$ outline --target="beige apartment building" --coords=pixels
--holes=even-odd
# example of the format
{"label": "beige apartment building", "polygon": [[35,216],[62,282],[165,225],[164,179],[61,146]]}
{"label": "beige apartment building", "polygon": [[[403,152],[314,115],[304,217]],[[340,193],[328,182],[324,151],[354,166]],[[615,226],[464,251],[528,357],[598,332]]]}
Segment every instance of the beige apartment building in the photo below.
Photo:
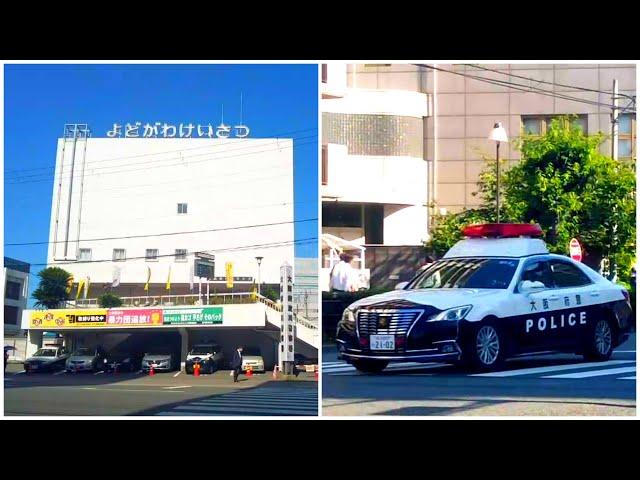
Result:
{"label": "beige apartment building", "polygon": [[[322,167],[323,232],[366,247],[372,282],[378,284],[388,277],[395,280],[408,274],[378,272],[376,283],[373,270],[387,257],[374,255],[384,248],[406,253],[411,250],[416,254],[424,241],[428,240],[432,211],[428,206],[435,203],[438,212],[454,212],[478,206],[477,183],[484,157],[495,159],[495,144],[487,138],[495,123],[502,122],[510,141],[500,147],[500,157],[512,164],[519,161],[519,152],[514,144],[523,132],[543,133],[551,118],[565,114],[575,114],[579,125],[590,134],[611,132],[611,113],[613,81],[617,78],[621,111],[619,122],[619,159],[636,157],[636,129],[635,108],[636,64],[489,64],[475,65],[453,64],[353,64],[331,63],[322,66],[322,86],[323,144]],[[603,152],[610,153],[611,146],[608,139],[602,145]]]}
{"label": "beige apartment building", "polygon": [[[577,114],[580,123],[591,134],[602,132],[609,135],[611,127],[611,109],[604,106],[612,104],[612,87],[614,78],[618,80],[620,95],[636,96],[636,64],[479,64],[487,70],[472,66],[437,64],[437,68],[456,72],[450,73],[407,64],[349,64],[344,66],[345,87],[342,92],[348,96],[350,88],[383,91],[403,90],[427,94],[430,115],[424,117],[423,136],[424,160],[429,163],[430,183],[430,199],[450,211],[458,211],[465,207],[475,207],[479,200],[471,194],[477,190],[477,179],[482,166],[482,155],[495,157],[495,146],[486,139],[495,122],[502,122],[511,141],[516,140],[523,131],[543,132],[547,121],[552,117],[563,114]],[[622,113],[620,121],[619,158],[635,156],[635,143],[636,126],[635,115]],[[501,146],[501,157],[516,163],[519,159],[519,151],[510,144]],[[517,84],[513,88],[481,81],[468,76]],[[529,87],[546,90],[563,98],[537,93],[520,91]],[[608,139],[601,148],[608,153],[611,147]],[[622,98],[619,105],[623,108],[630,102]],[[324,87],[323,99],[329,98]],[[329,74],[335,65],[329,65]]]}

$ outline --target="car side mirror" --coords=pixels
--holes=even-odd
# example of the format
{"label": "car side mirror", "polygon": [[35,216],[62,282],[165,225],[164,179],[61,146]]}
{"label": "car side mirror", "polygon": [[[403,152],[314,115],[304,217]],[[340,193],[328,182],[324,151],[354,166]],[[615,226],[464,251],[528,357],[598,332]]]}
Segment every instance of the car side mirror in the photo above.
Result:
{"label": "car side mirror", "polygon": [[546,287],[543,282],[538,281],[534,281],[524,280],[519,283],[518,288],[519,292],[524,294],[533,293],[537,291],[543,291]]}
{"label": "car side mirror", "polygon": [[400,282],[397,284],[396,285],[394,289],[397,290],[402,290],[407,286],[409,282],[405,281],[404,282]]}

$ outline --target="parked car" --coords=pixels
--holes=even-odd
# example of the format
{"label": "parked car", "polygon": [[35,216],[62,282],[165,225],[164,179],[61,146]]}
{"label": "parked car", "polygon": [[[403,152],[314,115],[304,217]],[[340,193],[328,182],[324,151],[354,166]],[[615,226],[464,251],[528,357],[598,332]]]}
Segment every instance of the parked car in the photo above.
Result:
{"label": "parked car", "polygon": [[318,358],[310,358],[303,355],[299,353],[294,353],[294,365],[297,370],[305,371],[307,366],[311,366],[318,365]]}
{"label": "parked car", "polygon": [[142,361],[141,368],[143,372],[149,372],[152,366],[155,371],[171,371],[177,368],[177,356],[173,353],[155,353],[149,352],[144,354]]}
{"label": "parked car", "polygon": [[200,364],[201,373],[211,373],[222,368],[224,359],[222,349],[218,344],[208,343],[210,344],[199,344],[192,347],[187,356],[185,367],[185,372],[188,374],[192,374],[196,364]]}
{"label": "parked car", "polygon": [[38,349],[32,356],[27,358],[24,363],[24,368],[26,373],[37,372],[52,372],[64,369],[66,360],[69,358],[70,354],[66,347],[54,346],[49,346]]}
{"label": "parked car", "polygon": [[65,368],[68,373],[86,371],[96,372],[104,368],[105,353],[101,347],[89,348],[91,347],[81,347],[76,349],[66,361]]}
{"label": "parked car", "polygon": [[105,358],[104,369],[108,372],[118,371],[119,372],[136,372],[141,370],[142,361],[143,361],[144,354],[139,352],[120,352],[114,351],[108,353]]}
{"label": "parked car", "polygon": [[242,371],[245,372],[247,371],[249,366],[251,366],[253,372],[264,372],[265,370],[264,360],[258,347],[244,347],[242,354]]}

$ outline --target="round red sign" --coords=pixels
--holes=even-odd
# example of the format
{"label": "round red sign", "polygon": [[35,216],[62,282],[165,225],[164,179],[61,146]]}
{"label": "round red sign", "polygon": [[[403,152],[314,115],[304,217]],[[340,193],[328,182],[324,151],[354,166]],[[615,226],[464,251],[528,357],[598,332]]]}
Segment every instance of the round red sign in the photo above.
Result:
{"label": "round red sign", "polygon": [[582,258],[582,250],[580,244],[577,239],[573,238],[574,239],[571,239],[569,247],[570,251],[570,255],[572,259],[581,262]]}

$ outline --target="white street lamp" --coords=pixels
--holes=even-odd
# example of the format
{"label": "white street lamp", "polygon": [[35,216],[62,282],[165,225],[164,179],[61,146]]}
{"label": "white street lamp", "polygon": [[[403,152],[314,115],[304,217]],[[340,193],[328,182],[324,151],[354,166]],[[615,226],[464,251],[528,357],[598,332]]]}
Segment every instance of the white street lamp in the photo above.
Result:
{"label": "white street lamp", "polygon": [[256,256],[255,258],[258,264],[258,295],[262,294],[261,293],[260,282],[261,282],[260,273],[260,268],[263,257],[261,256]]}
{"label": "white street lamp", "polygon": [[508,142],[507,133],[503,127],[501,122],[496,122],[488,138],[490,140],[496,141],[496,208],[497,222],[495,223],[500,223],[500,167],[499,160],[500,162],[499,152],[500,142]]}

